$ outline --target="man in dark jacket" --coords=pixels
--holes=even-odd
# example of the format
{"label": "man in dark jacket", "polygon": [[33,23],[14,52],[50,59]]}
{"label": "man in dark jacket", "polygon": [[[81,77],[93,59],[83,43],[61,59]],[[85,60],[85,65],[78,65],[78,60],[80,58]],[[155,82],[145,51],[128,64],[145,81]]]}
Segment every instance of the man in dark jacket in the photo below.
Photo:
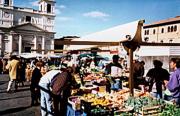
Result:
{"label": "man in dark jacket", "polygon": [[[59,116],[60,115],[65,116],[67,111],[68,97],[70,97],[71,93],[71,86],[75,85],[76,83],[72,76],[73,71],[72,67],[68,67],[68,68],[62,70],[62,72],[55,76],[53,80],[52,81],[52,86],[51,84],[53,96],[53,101],[55,113],[55,115]],[[60,109],[59,107],[60,104]]]}
{"label": "man in dark jacket", "polygon": [[42,78],[41,70],[40,72],[41,66],[41,65],[38,61],[36,64],[36,68],[33,70],[32,75],[30,88],[31,94],[31,106],[38,105],[39,104],[38,100],[40,100],[40,93],[39,84],[38,86],[41,76]]}
{"label": "man in dark jacket", "polygon": [[158,60],[154,60],[154,62],[153,60],[154,68],[150,69],[147,74],[146,76],[150,78],[149,87],[149,92],[152,92],[153,93],[155,97],[162,98],[162,86],[164,86],[164,82],[165,80],[169,80],[169,75],[168,71],[162,68],[163,63],[162,62]]}

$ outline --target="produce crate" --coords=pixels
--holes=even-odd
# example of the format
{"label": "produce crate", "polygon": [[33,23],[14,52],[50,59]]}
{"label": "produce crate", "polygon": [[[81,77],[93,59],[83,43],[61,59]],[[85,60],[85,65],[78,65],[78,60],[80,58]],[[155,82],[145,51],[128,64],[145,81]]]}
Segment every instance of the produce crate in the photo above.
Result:
{"label": "produce crate", "polygon": [[134,114],[137,116],[159,116],[157,115],[161,112],[162,106],[158,105],[160,106],[153,106],[149,107],[151,106],[142,107],[142,110]]}

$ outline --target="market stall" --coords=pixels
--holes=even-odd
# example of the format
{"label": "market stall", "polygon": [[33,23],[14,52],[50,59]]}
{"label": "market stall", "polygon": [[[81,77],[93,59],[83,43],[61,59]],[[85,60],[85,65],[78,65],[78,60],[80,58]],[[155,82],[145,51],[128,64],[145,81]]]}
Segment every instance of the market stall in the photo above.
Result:
{"label": "market stall", "polygon": [[[69,50],[77,50],[91,48],[99,46],[102,46],[102,41],[104,45],[104,43],[107,43],[106,46],[109,45],[117,43],[116,44],[116,45],[122,43],[123,43],[123,45],[129,54],[130,69],[129,86],[131,94],[133,95],[133,87],[132,70],[131,72],[132,68],[133,52],[138,47],[138,43],[140,43],[142,39],[141,36],[141,32],[142,26],[144,22],[143,20],[140,20],[136,21],[122,25],[111,28],[106,30],[91,34],[88,35],[77,39],[71,40],[74,41],[82,43],[80,44],[82,45],[70,45],[68,49]],[[83,42],[84,44],[83,46],[82,44]]]}
{"label": "market stall", "polygon": [[[130,72],[129,77],[129,89],[127,89],[123,88],[122,90],[113,92],[113,93],[102,92],[102,88],[99,86],[93,86],[89,88],[88,87],[82,88],[80,89],[90,93],[84,93],[79,96],[80,95],[70,97],[69,102],[74,110],[75,111],[81,110],[82,111],[87,115],[93,116],[99,115],[97,116],[110,115],[121,115],[124,113],[130,115],[162,115],[164,116],[167,112],[171,115],[174,113],[178,114],[179,110],[175,108],[174,105],[171,105],[163,100],[160,100],[153,97],[146,92],[140,92],[134,89],[133,84],[134,84],[133,79],[133,70],[132,72],[133,67],[132,63],[133,59],[133,53],[136,49],[142,45],[145,46],[179,46],[179,43],[170,43],[172,44],[164,43],[148,43],[142,42],[141,33],[142,26],[144,21],[139,20],[131,23],[119,26],[103,31],[88,35],[78,39],[73,40],[73,41],[80,42],[80,45],[70,45],[69,50],[85,49],[104,45],[117,45],[121,43],[123,45],[129,56],[129,62],[130,67],[129,72]],[[89,82],[93,82],[98,80],[91,77]],[[174,111],[168,111],[169,107],[173,107],[172,110]],[[102,79],[103,77],[102,76],[98,79]],[[75,107],[76,105],[81,107]],[[97,76],[94,75],[96,79]],[[92,85],[90,84],[94,85],[94,83],[89,84]],[[84,46],[83,44],[84,41]]]}
{"label": "market stall", "polygon": [[19,56],[26,59],[37,58],[42,58],[44,56],[42,54],[36,53],[21,53]]}

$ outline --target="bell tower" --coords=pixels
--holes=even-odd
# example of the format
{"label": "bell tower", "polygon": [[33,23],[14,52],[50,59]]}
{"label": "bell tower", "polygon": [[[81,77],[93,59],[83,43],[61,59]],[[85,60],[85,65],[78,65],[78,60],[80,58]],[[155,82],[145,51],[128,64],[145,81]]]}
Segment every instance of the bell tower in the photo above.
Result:
{"label": "bell tower", "polygon": [[13,6],[13,0],[0,0],[0,4],[2,4],[6,6]]}
{"label": "bell tower", "polygon": [[55,12],[55,2],[56,4],[55,0],[40,0],[39,3],[39,9],[40,11],[45,13],[54,14]]}

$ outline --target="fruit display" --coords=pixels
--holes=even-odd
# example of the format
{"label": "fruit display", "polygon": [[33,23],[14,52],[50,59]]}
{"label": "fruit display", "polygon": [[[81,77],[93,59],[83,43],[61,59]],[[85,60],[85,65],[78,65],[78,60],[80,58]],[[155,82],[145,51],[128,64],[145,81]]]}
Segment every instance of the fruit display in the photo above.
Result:
{"label": "fruit display", "polygon": [[124,101],[128,99],[129,93],[128,91],[130,90],[123,90],[118,92],[113,92],[109,94],[110,93],[92,94],[86,94],[81,97],[82,100],[89,102],[91,102],[91,105],[96,105],[105,106],[109,106],[113,108],[115,107],[121,109],[119,108],[123,107],[124,103]]}
{"label": "fruit display", "polygon": [[[83,78],[84,84],[81,84],[84,86],[81,86],[79,90],[75,90],[74,94],[75,93],[79,93],[75,91],[80,91],[79,94],[75,94],[77,95],[81,95],[77,97],[73,96],[69,100],[72,105],[74,109],[79,109],[88,114],[88,116],[119,116],[148,115],[169,116],[180,116],[180,109],[176,108],[174,105],[170,105],[161,99],[157,99],[151,96],[149,92],[140,91],[135,89],[133,97],[130,97],[130,90],[127,88],[123,87],[123,89],[118,91],[111,91],[111,93],[106,92],[106,77],[102,77],[101,73],[94,71],[95,73],[89,74],[84,77]],[[79,75],[75,75],[75,80],[79,82],[80,84],[81,79]],[[125,83],[128,84],[128,82]]]}

